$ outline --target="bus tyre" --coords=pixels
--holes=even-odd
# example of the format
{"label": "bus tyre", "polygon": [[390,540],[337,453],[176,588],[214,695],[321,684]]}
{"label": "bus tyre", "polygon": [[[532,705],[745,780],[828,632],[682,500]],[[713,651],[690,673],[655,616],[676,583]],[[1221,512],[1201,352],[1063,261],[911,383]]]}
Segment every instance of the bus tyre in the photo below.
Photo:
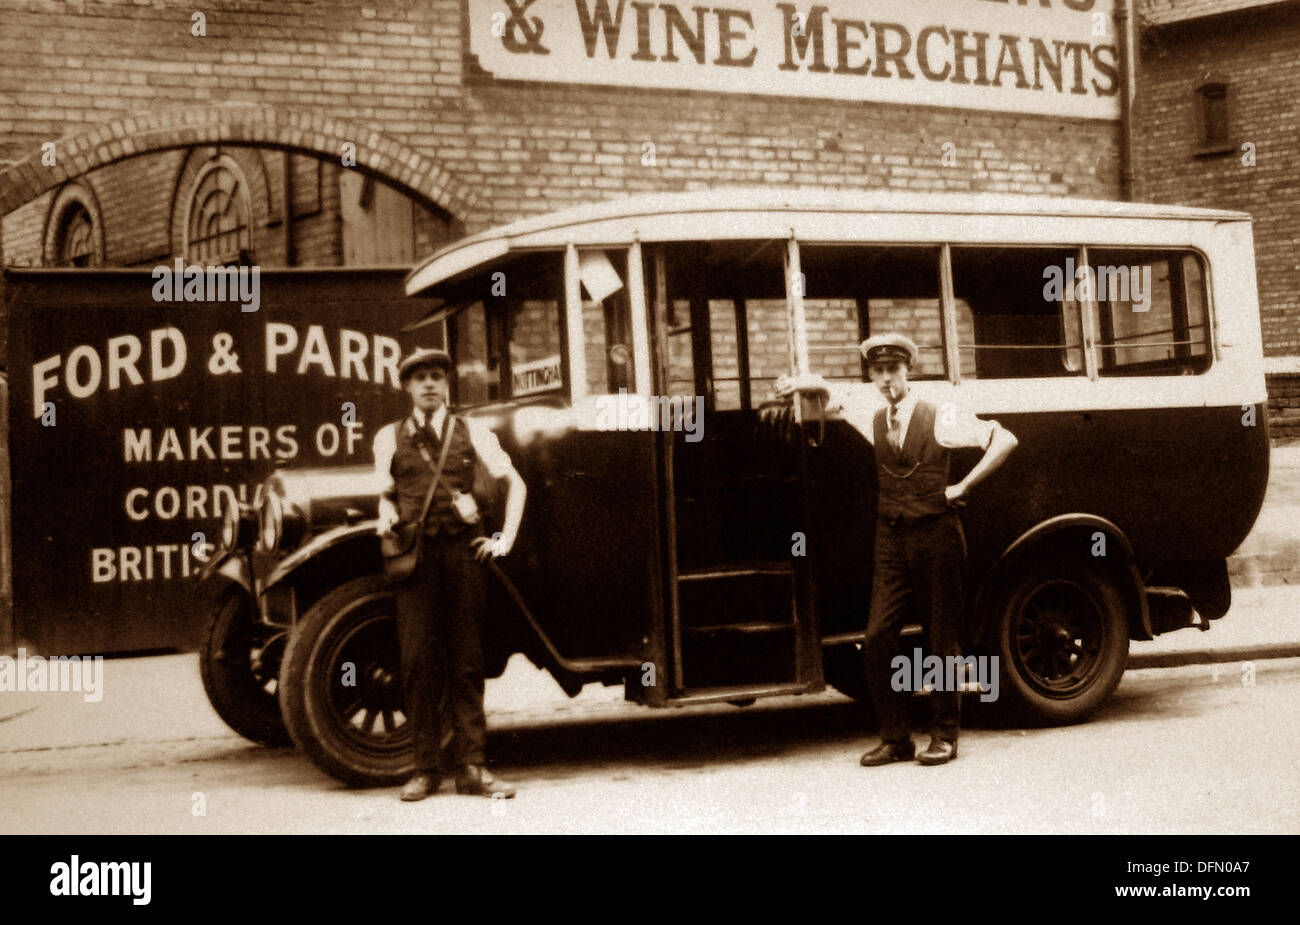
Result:
{"label": "bus tyre", "polygon": [[1045,561],[1029,569],[1005,596],[999,629],[998,647],[1001,695],[1012,712],[1029,721],[1056,725],[1080,722],[1096,711],[1117,687],[1126,665],[1129,641],[1124,603],[1115,582],[1102,570],[1079,563]]}
{"label": "bus tyre", "polygon": [[275,747],[292,745],[292,741],[282,719],[278,696],[279,655],[282,651],[283,634],[255,620],[252,600],[242,588],[234,587],[223,595],[216,613],[210,621],[201,643],[199,657],[201,680],[208,699],[215,711],[230,728],[251,741]]}
{"label": "bus tyre", "polygon": [[415,771],[411,737],[403,710],[400,651],[396,628],[395,601],[390,584],[383,576],[366,576],[350,581],[324,596],[307,611],[289,641],[280,674],[281,705],[286,725],[294,740],[314,764],[333,777],[351,786],[379,786],[400,783]]}

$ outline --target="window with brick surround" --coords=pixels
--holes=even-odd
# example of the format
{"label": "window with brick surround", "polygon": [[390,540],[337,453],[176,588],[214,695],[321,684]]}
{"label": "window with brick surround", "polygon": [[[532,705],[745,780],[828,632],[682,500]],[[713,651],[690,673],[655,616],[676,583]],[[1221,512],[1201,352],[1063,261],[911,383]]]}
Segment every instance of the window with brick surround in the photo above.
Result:
{"label": "window with brick surround", "polygon": [[43,263],[48,266],[79,267],[101,266],[105,264],[102,222],[94,195],[88,186],[73,182],[63,186],[55,197],[48,215],[43,236]]}
{"label": "window with brick surround", "polygon": [[97,263],[93,239],[94,235],[93,223],[88,210],[82,205],[78,203],[67,209],[61,220],[61,226],[58,233],[57,260],[59,266],[86,267]]}
{"label": "window with brick surround", "polygon": [[1198,154],[1210,154],[1230,152],[1234,150],[1229,133],[1228,84],[1221,82],[1208,82],[1197,88],[1197,98],[1199,133]]}
{"label": "window with brick surround", "polygon": [[[964,378],[998,379],[1085,375],[1078,306],[1080,294],[1064,283],[1075,276],[1079,255],[1078,248],[952,247],[951,254],[954,293],[958,322],[958,348]],[[1061,293],[1050,291],[1047,283],[1054,278],[1062,279]]]}
{"label": "window with brick surround", "polygon": [[194,183],[186,223],[185,255],[188,263],[199,265],[247,264],[251,262],[251,207],[248,195],[248,186],[240,169],[232,158],[222,155],[204,165]]}

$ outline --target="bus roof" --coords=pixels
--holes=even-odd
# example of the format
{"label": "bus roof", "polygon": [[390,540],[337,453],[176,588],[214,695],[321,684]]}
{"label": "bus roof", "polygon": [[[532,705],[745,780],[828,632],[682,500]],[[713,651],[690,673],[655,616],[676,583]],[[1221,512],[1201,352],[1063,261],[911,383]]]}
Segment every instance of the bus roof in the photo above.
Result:
{"label": "bus roof", "polygon": [[[744,230],[760,214],[834,213],[1007,215],[1227,221],[1251,221],[1248,213],[1172,205],[1026,195],[918,192],[727,187],[708,190],[650,194],[588,204],[525,219],[464,238],[441,248],[411,271],[406,280],[406,295],[416,295],[433,286],[460,277],[505,257],[511,250],[563,247],[585,226],[592,227],[608,243],[629,243],[635,238],[644,241],[708,239],[752,236]],[[689,233],[684,234],[682,219],[689,216]]]}

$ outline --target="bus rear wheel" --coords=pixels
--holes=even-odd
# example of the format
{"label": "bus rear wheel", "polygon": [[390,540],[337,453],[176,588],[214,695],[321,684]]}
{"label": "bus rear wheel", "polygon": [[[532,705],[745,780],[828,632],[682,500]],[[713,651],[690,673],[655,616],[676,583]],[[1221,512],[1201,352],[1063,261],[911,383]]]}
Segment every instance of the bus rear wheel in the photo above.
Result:
{"label": "bus rear wheel", "polygon": [[397,632],[395,602],[391,587],[383,576],[367,576],[346,583],[318,600],[305,614],[289,641],[280,674],[281,702],[285,723],[295,742],[317,766],[340,781],[353,786],[379,786],[400,783],[414,771],[414,755],[409,725],[403,710],[400,652]]}
{"label": "bus rear wheel", "polygon": [[1080,563],[1046,561],[1028,570],[1006,595],[1001,613],[998,637],[1002,695],[1010,709],[1030,721],[1056,725],[1080,722],[1099,709],[1121,680],[1127,658],[1129,641],[1123,599],[1114,581],[1102,570]]}

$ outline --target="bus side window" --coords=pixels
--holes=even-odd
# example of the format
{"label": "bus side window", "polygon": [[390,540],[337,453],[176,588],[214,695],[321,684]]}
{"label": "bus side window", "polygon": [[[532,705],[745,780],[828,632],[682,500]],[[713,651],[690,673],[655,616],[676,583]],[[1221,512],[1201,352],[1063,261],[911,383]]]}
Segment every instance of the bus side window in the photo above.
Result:
{"label": "bus side window", "polygon": [[710,410],[734,410],[757,406],[771,397],[774,380],[791,369],[787,306],[784,297],[783,242],[775,240],[689,242],[662,248],[662,295],[654,278],[655,260],[647,260],[647,282],[654,311],[659,366],[669,395],[691,399],[701,394]]}
{"label": "bus side window", "polygon": [[582,303],[588,394],[616,394],[622,389],[632,392],[636,389],[632,351],[628,296],[625,282],[626,252],[620,251],[584,251],[580,253],[580,274],[582,281]]}
{"label": "bus side window", "polygon": [[940,250],[932,246],[830,245],[809,243],[799,247],[806,289],[804,298],[810,370],[832,380],[861,381],[867,379],[865,364],[858,349],[861,342],[871,335],[890,332],[905,334],[919,346],[919,355],[911,379],[936,379],[945,377],[945,366],[940,295]]}
{"label": "bus side window", "polygon": [[954,295],[957,302],[959,351],[964,377],[986,379],[1007,379],[1083,375],[1080,331],[1077,307],[1070,307],[1074,289],[1068,285],[1078,257],[1078,249],[1017,247],[955,247],[951,249]]}
{"label": "bus side window", "polygon": [[1192,254],[1154,251],[1090,248],[1089,256],[1096,287],[1098,327],[1098,363],[1101,376],[1193,374],[1206,371],[1209,362],[1203,274],[1198,259]]}
{"label": "bus side window", "polygon": [[453,356],[456,363],[456,373],[454,385],[458,406],[471,406],[499,399],[500,377],[496,368],[488,369],[491,355],[486,310],[484,304],[480,301],[454,315],[449,322],[449,331],[453,344]]}
{"label": "bus side window", "polygon": [[778,377],[792,371],[788,335],[788,309],[784,298],[767,298],[762,299],[747,299],[745,304],[748,370],[747,380],[751,397],[751,407],[756,407],[773,398],[775,381]]}
{"label": "bus side window", "polygon": [[[710,335],[712,355],[715,410],[734,410],[742,407],[742,386],[740,378],[740,344],[737,333],[738,325],[737,301],[722,299],[709,299]],[[739,304],[743,311],[744,301],[740,299]]]}

